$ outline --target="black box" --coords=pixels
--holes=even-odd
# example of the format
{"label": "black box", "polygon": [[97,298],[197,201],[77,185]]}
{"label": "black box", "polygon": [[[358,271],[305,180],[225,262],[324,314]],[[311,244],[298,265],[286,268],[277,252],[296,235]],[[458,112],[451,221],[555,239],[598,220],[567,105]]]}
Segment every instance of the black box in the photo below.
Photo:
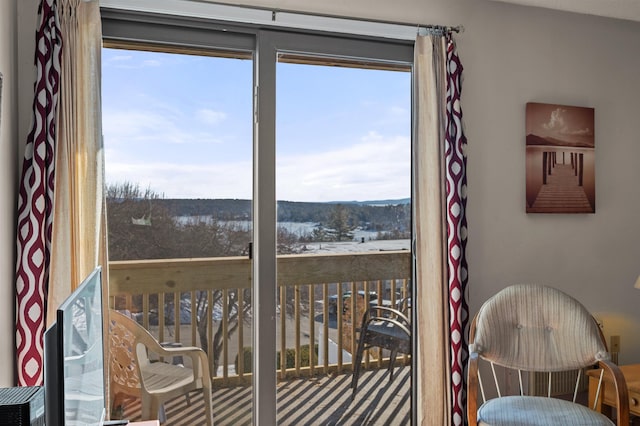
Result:
{"label": "black box", "polygon": [[12,388],[0,388],[0,424],[4,426],[45,426],[45,414],[44,391],[44,387],[14,387]]}

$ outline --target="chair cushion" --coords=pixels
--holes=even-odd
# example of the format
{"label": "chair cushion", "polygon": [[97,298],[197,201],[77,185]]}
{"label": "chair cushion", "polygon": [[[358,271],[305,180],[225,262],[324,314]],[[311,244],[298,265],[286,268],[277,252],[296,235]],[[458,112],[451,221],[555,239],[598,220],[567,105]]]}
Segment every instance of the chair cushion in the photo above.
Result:
{"label": "chair cushion", "polygon": [[367,325],[366,332],[366,347],[378,347],[390,350],[396,350],[400,353],[408,354],[411,352],[410,347],[410,337],[405,331],[389,322],[372,322]]}
{"label": "chair cushion", "polygon": [[586,426],[593,425],[615,425],[612,421],[605,416],[582,405],[559,399],[543,397],[521,396],[508,396],[489,400],[478,409],[478,425],[495,426],[511,426],[516,425],[523,426],[542,425],[546,426],[555,425],[569,426],[574,425]]}
{"label": "chair cushion", "polygon": [[367,325],[367,331],[378,334],[383,335],[397,339],[409,340],[410,338],[401,328],[395,327],[392,323],[386,322],[374,322]]}

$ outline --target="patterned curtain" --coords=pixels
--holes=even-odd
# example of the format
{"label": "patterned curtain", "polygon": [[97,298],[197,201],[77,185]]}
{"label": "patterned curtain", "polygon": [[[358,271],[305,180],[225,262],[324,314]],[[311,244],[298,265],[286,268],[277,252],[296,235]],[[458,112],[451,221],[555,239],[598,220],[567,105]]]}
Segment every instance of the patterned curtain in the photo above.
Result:
{"label": "patterned curtain", "polygon": [[413,167],[415,222],[416,308],[416,352],[416,379],[418,401],[416,417],[420,425],[463,425],[466,405],[465,383],[467,356],[467,337],[468,307],[465,299],[467,279],[466,246],[467,227],[466,222],[466,163],[465,152],[466,140],[463,133],[460,100],[462,67],[450,34],[433,34],[416,38],[415,48],[415,75],[416,123]]}
{"label": "patterned curtain", "polygon": [[447,42],[446,76],[447,80],[445,151],[447,231],[448,280],[451,352],[451,371],[453,391],[452,400],[452,416],[454,425],[461,425],[466,414],[466,370],[468,358],[468,320],[469,312],[466,297],[466,288],[468,281],[468,270],[466,257],[467,235],[466,204],[467,199],[466,156],[465,152],[467,143],[462,124],[462,112],[460,103],[462,67],[453,39],[449,35]]}
{"label": "patterned curtain", "polygon": [[32,127],[27,139],[20,183],[18,202],[16,288],[16,337],[17,385],[22,386],[42,385],[43,375],[43,340],[51,249],[55,154],[56,122],[60,76],[60,63],[62,43],[58,22],[55,0],[42,0],[38,12],[35,61],[37,75],[34,94]]}

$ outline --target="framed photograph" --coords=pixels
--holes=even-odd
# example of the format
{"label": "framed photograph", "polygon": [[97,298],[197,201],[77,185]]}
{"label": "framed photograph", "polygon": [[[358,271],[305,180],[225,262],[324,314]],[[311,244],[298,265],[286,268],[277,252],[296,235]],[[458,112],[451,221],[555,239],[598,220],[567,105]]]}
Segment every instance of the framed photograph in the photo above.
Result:
{"label": "framed photograph", "polygon": [[594,108],[538,103],[527,103],[526,108],[526,213],[595,213],[595,163]]}

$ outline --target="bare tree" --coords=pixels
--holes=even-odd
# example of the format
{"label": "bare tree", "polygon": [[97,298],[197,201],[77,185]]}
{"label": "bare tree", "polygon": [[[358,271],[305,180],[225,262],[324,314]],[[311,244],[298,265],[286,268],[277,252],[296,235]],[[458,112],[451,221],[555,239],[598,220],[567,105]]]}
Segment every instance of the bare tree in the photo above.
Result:
{"label": "bare tree", "polygon": [[[127,260],[193,258],[247,255],[247,247],[251,236],[250,231],[237,225],[225,224],[213,219],[195,219],[188,221],[178,221],[158,200],[162,199],[160,195],[149,188],[142,191],[137,184],[126,183],[107,186],[107,201],[109,252],[110,260]],[[208,331],[207,327],[211,322],[207,319],[221,310],[224,303],[229,314],[227,320],[227,337],[231,336],[237,331],[240,305],[245,319],[250,319],[251,304],[250,293],[242,290],[229,290],[225,299],[221,290],[203,290],[196,293],[195,300],[191,300],[191,294],[186,292],[184,302],[195,309],[198,333],[201,347],[209,353]],[[221,325],[213,333],[213,353],[209,354],[214,363],[213,375],[216,372],[223,345],[224,334]],[[179,326],[182,306],[173,307],[168,303],[163,307],[158,307],[157,294],[149,297],[151,309],[168,309],[172,307],[176,318],[175,323]],[[137,309],[142,308],[141,297],[134,297],[133,301],[138,304]],[[238,303],[239,298],[243,298],[243,304]],[[208,297],[210,291],[213,297]]]}

